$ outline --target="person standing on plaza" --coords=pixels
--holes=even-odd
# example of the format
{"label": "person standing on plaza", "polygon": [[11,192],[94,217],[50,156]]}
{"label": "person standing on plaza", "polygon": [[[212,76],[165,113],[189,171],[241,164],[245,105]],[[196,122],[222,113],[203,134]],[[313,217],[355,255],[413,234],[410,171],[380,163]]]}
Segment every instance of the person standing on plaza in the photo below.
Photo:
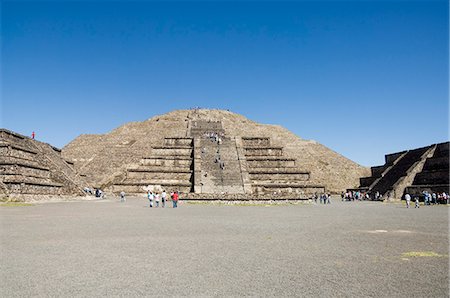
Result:
{"label": "person standing on plaza", "polygon": [[415,197],[415,208],[419,208],[420,207],[419,204],[419,197],[417,194]]}
{"label": "person standing on plaza", "polygon": [[405,196],[406,206],[408,209],[410,206],[411,197],[408,192],[407,194],[406,192]]}
{"label": "person standing on plaza", "polygon": [[161,195],[161,200],[162,208],[166,207],[165,206],[166,198],[167,194],[166,193],[164,189]]}
{"label": "person standing on plaza", "polygon": [[125,196],[125,192],[123,191],[121,191],[120,196],[120,200],[121,202],[125,202],[126,200]]}
{"label": "person standing on plaza", "polygon": [[159,199],[160,201],[159,195],[156,191],[154,196],[155,200],[155,207],[159,207]]}
{"label": "person standing on plaza", "polygon": [[152,192],[153,191],[148,191],[148,193],[149,207],[152,208],[153,206],[153,200],[154,196]]}
{"label": "person standing on plaza", "polygon": [[177,208],[178,199],[179,199],[178,195],[178,191],[175,191],[172,198],[173,206],[173,208]]}
{"label": "person standing on plaza", "polygon": [[153,206],[153,201],[155,197],[155,194],[151,191],[149,191],[148,197],[149,203],[150,201],[150,206],[148,207],[152,208]]}

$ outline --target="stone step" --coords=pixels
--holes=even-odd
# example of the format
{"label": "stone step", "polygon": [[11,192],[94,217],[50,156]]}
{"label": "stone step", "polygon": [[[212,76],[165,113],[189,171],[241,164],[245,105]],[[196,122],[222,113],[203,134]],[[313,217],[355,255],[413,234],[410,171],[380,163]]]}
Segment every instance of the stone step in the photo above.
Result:
{"label": "stone step", "polygon": [[44,170],[32,167],[11,165],[0,165],[0,175],[16,175],[29,176],[45,178],[50,178],[50,172],[48,169],[44,169]]}
{"label": "stone step", "polygon": [[267,169],[274,168],[294,168],[296,165],[296,160],[294,159],[251,159],[247,158],[247,163],[249,167],[249,171],[250,170],[257,168],[263,168]]}
{"label": "stone step", "polygon": [[244,147],[265,147],[270,146],[270,138],[266,137],[242,137],[242,143]]}
{"label": "stone step", "polygon": [[155,157],[145,158],[141,159],[140,164],[143,166],[149,166],[168,167],[172,167],[189,168],[192,166],[193,160],[192,158],[182,158],[178,157],[165,157],[163,158],[159,157]]}
{"label": "stone step", "polygon": [[2,182],[7,185],[14,184],[24,184],[42,186],[61,187],[64,186],[60,183],[55,182],[49,179],[45,179],[37,177],[29,177],[18,175],[14,175],[8,176],[10,175],[6,176],[2,176]]}
{"label": "stone step", "polygon": [[191,138],[173,137],[169,138],[165,138],[164,141],[164,145],[167,146],[188,146],[192,147],[193,139]]}
{"label": "stone step", "polygon": [[254,181],[304,181],[308,181],[310,177],[309,173],[255,173],[257,174],[250,173],[250,179]]}
{"label": "stone step", "polygon": [[146,195],[146,189],[149,185],[154,186],[158,185],[167,192],[168,196],[170,192],[178,191],[182,193],[190,193],[192,186],[190,183],[171,183],[137,184],[121,184],[115,184],[111,186],[110,191],[117,194],[123,191],[127,194],[133,194]]}
{"label": "stone step", "polygon": [[153,173],[192,173],[193,171],[189,168],[169,167],[162,167],[156,166],[151,168],[147,167],[133,168],[127,169],[128,172],[134,172]]}
{"label": "stone step", "polygon": [[304,174],[308,175],[311,173],[306,171],[301,171],[295,168],[255,168],[248,170],[249,174]]}
{"label": "stone step", "polygon": [[448,169],[444,169],[446,170],[439,170],[422,172],[417,174],[416,175],[414,179],[413,186],[416,185],[422,185],[445,184],[449,184],[449,174]]}
{"label": "stone step", "polygon": [[154,185],[168,185],[187,186],[191,186],[192,184],[191,182],[183,180],[171,180],[167,179],[163,180],[152,179],[142,180],[134,180],[128,179],[122,182],[114,183],[114,185],[137,185],[141,186]]}
{"label": "stone step", "polygon": [[192,155],[193,149],[191,148],[160,148],[162,147],[156,148],[154,147],[152,150],[152,154],[154,154],[156,156],[172,156],[189,157]]}
{"label": "stone step", "polygon": [[0,147],[0,156],[7,156],[21,158],[25,159],[34,160],[36,157],[38,153],[34,151],[16,146],[12,146],[8,147],[9,146],[2,146],[4,147]]}
{"label": "stone step", "polygon": [[244,147],[244,152],[245,156],[249,157],[258,156],[282,156],[283,154],[283,148],[281,147],[246,147],[245,149]]}
{"label": "stone step", "polygon": [[300,188],[305,187],[323,187],[324,186],[312,184],[311,183],[303,182],[300,183],[296,181],[286,182],[287,183],[269,182],[253,181],[252,184],[252,186],[260,186],[278,188],[283,188],[296,187]]}
{"label": "stone step", "polygon": [[24,167],[32,168],[47,171],[49,171],[49,168],[41,165],[35,161],[33,160],[26,159],[15,157],[4,156],[0,156],[0,165],[10,166],[12,165],[16,165]]}
{"label": "stone step", "polygon": [[193,148],[192,146],[188,145],[170,145],[168,146],[155,146],[151,148],[154,149],[161,149],[168,150],[185,149],[192,150]]}
{"label": "stone step", "polygon": [[179,180],[190,181],[192,176],[192,172],[177,172],[179,173],[172,172],[168,173],[158,172],[127,172],[127,179],[140,180],[150,179],[167,180]]}

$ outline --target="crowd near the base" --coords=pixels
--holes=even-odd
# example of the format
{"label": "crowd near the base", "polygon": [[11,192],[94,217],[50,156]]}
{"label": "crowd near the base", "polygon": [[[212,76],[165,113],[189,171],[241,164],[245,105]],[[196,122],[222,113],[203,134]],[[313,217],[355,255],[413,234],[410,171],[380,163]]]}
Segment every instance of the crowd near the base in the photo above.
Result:
{"label": "crowd near the base", "polygon": [[[149,201],[149,207],[151,208],[155,207],[155,208],[159,207],[160,200],[161,202],[161,207],[165,209],[167,199],[167,195],[165,190],[163,190],[161,194],[157,192],[148,191],[147,196],[147,197]],[[170,193],[170,197],[173,205],[173,208],[177,208],[179,197],[178,191],[176,191]]]}
{"label": "crowd near the base", "polygon": [[[410,208],[412,200],[414,202],[415,208],[420,208],[420,197],[423,196],[423,205],[426,206],[442,204],[450,204],[450,195],[445,192],[439,193],[423,191],[421,196],[417,195],[411,195],[407,192],[403,197],[406,204],[406,208]],[[149,208],[158,208],[161,202],[161,207],[165,209],[168,198],[166,191],[164,190],[160,193],[153,191],[147,191],[147,198],[149,201]],[[369,193],[361,193],[358,191],[341,192],[341,201],[354,201],[371,200]],[[323,193],[319,195],[315,193],[312,198],[315,203],[326,204],[331,204],[331,193]],[[87,187],[83,190],[88,194],[93,195],[95,192],[95,197],[102,199],[106,199],[106,194],[100,189],[96,189],[93,191]],[[178,208],[179,192],[175,191],[170,193],[170,198],[173,208]],[[121,191],[119,195],[120,202],[126,202],[125,192]],[[382,196],[377,192],[374,198],[382,198]]]}
{"label": "crowd near the base", "polygon": [[[341,195],[341,200],[344,201],[355,201],[370,200],[370,197],[368,193],[362,193],[358,191],[348,191],[346,192],[342,192]],[[375,195],[375,200],[379,200],[381,197],[378,191]]]}
{"label": "crowd near the base", "polygon": [[318,201],[318,199],[320,199],[320,203],[323,204],[331,204],[331,194],[329,193],[324,193],[320,194],[320,197],[316,192],[313,197],[314,202],[317,203]]}
{"label": "crowd near the base", "polygon": [[[427,206],[441,204],[449,204],[450,196],[450,195],[444,192],[440,193],[435,193],[433,192],[431,193],[427,191],[423,191],[422,194],[423,198],[424,206]],[[405,193],[404,198],[406,203],[406,207],[409,208],[411,203],[411,200],[414,200],[415,204],[415,208],[419,208],[420,206],[419,199],[419,195],[415,195],[412,197],[409,193]]]}
{"label": "crowd near the base", "polygon": [[[157,191],[147,191],[147,198],[149,201],[149,208],[155,207],[155,208],[159,207],[161,201],[161,207],[164,208],[166,207],[166,203],[168,200],[167,194],[165,190],[163,190],[160,195]],[[106,194],[100,189],[95,189],[95,191],[85,186],[84,191],[87,194],[94,195],[94,192],[96,198],[102,199],[106,199]],[[179,192],[177,191],[170,193],[170,199],[172,202],[173,209],[178,207]],[[119,199],[121,203],[126,202],[126,195],[124,191],[119,192]]]}

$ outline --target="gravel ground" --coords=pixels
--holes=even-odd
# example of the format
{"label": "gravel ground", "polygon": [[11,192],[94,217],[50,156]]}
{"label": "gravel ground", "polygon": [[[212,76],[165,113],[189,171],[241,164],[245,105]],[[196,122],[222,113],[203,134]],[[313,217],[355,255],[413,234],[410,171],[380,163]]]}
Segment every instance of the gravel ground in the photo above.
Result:
{"label": "gravel ground", "polygon": [[[334,202],[329,205],[239,206],[181,204],[177,209],[148,208],[145,199],[133,198],[124,203],[112,200],[36,204],[32,206],[0,207],[1,225],[1,297],[51,296],[56,297],[131,296],[260,296],[345,297],[449,297],[448,218],[450,207],[438,206],[407,209],[402,205],[370,202]],[[412,256],[410,252],[423,252],[418,256]]]}

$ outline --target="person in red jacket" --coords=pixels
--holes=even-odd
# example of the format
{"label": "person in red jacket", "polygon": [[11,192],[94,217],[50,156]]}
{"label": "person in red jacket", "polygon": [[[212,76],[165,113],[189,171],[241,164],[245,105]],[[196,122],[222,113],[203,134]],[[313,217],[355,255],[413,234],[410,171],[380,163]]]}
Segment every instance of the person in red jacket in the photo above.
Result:
{"label": "person in red jacket", "polygon": [[179,200],[178,191],[175,191],[172,198],[173,206],[173,208],[177,208],[178,198]]}
{"label": "person in red jacket", "polygon": [[32,139],[35,139],[35,132],[33,130],[32,135]]}

